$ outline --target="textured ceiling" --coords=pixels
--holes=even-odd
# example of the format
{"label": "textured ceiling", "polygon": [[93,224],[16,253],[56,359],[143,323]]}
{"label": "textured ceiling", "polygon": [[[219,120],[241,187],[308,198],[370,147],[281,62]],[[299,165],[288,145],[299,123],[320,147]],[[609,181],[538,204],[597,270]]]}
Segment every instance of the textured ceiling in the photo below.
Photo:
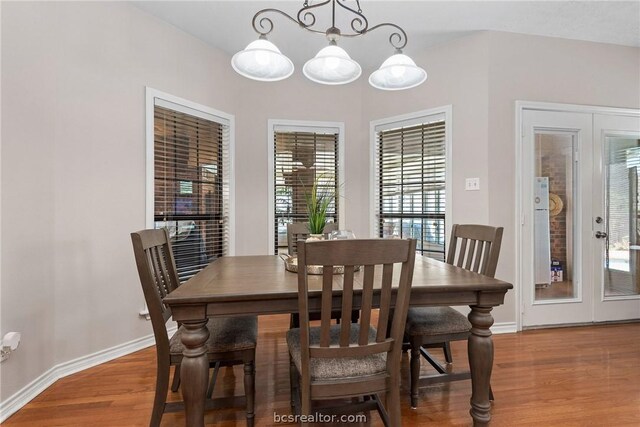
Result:
{"label": "textured ceiling", "polygon": [[[508,2],[462,1],[439,2],[435,1],[360,1],[361,7],[371,26],[384,22],[392,22],[404,28],[408,35],[407,54],[477,31],[490,30],[530,34],[640,47],[640,1],[512,1]],[[294,16],[302,5],[302,1],[215,1],[203,2],[181,1],[145,1],[133,2],[137,7],[230,54],[242,49],[257,36],[250,25],[253,16],[259,9],[276,7]],[[269,38],[299,67],[327,43],[324,35],[308,33],[282,16],[271,14],[275,27]],[[382,28],[361,37],[340,40],[339,44],[366,69],[377,68],[393,51],[387,41],[390,32]],[[317,8],[318,25],[323,32],[329,25],[330,7]],[[349,25],[344,11],[338,10],[338,26],[344,30]],[[347,5],[355,7],[356,1],[346,1]],[[309,3],[317,4],[318,0]]]}

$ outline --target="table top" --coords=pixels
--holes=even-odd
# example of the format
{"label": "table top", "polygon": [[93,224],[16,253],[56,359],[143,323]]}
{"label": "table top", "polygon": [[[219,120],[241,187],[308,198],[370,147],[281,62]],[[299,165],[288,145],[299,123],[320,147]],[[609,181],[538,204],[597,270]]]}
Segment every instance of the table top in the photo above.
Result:
{"label": "table top", "polygon": [[[297,274],[286,271],[282,260],[277,256],[265,256],[227,256],[219,258],[168,295],[164,301],[171,306],[185,304],[232,301],[239,302],[298,297]],[[503,293],[514,287],[509,283],[475,273],[426,257],[417,255],[414,269],[412,295],[418,293],[459,292],[482,291]],[[309,294],[320,293],[322,281],[322,276],[309,275]],[[341,289],[342,275],[334,275],[334,289]],[[362,270],[354,275],[354,287],[361,285]],[[394,284],[400,273],[400,264],[394,270]],[[381,268],[376,268],[376,275],[381,274]]]}

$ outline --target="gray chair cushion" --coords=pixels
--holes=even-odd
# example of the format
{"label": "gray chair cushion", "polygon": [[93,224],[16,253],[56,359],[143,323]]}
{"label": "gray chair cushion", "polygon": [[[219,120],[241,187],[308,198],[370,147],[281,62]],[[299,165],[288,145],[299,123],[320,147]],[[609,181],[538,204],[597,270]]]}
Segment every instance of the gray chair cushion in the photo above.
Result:
{"label": "gray chair cushion", "polygon": [[[245,317],[213,318],[209,319],[207,325],[210,335],[205,345],[207,353],[227,352],[255,348],[257,340],[257,316],[247,316]],[[180,338],[185,328],[181,326],[175,334],[170,338],[170,354],[182,354],[184,347]]]}
{"label": "gray chair cushion", "polygon": [[413,307],[408,310],[405,332],[408,336],[425,335],[442,335],[468,332],[472,326],[464,315],[450,307]]}
{"label": "gray chair cushion", "polygon": [[[312,380],[327,380],[337,378],[345,379],[344,378],[365,376],[378,374],[386,371],[386,353],[380,353],[361,357],[343,358],[310,358],[310,371]],[[301,360],[300,329],[296,328],[288,330],[286,338],[290,353],[298,371],[301,371]],[[341,325],[332,325],[330,328],[330,343],[333,345],[338,345]],[[310,327],[310,345],[318,345],[320,340],[320,327]],[[360,328],[358,324],[351,324],[350,343],[357,343]],[[369,342],[375,342],[376,334],[375,328],[369,327]]]}

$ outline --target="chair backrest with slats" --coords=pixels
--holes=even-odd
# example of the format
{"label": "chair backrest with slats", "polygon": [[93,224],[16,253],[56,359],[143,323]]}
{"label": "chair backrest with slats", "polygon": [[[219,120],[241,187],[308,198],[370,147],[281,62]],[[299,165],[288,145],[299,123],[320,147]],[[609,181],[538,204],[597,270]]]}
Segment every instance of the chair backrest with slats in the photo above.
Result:
{"label": "chair backrest with slats", "polygon": [[452,228],[451,238],[446,261],[447,263],[491,277],[495,276],[503,232],[503,227],[495,227],[483,225],[469,224],[454,224]]}
{"label": "chair backrest with slats", "polygon": [[[309,222],[297,222],[288,224],[287,225],[287,231],[288,253],[290,255],[295,255],[297,252],[297,241],[300,239],[305,239],[310,236],[309,229]],[[326,234],[338,230],[338,223],[334,222],[328,222],[323,229],[323,233]]]}
{"label": "chair backrest with slats", "polygon": [[[298,243],[298,280],[302,362],[302,377],[309,376],[309,358],[327,358],[356,357],[388,352],[387,367],[389,371],[399,367],[403,334],[407,313],[415,259],[416,240],[411,239],[352,239],[346,240],[317,241],[306,243],[300,239]],[[308,277],[305,265],[323,265],[320,332],[320,344],[311,346],[309,339]],[[340,307],[342,319],[338,346],[330,346],[331,311],[333,303]],[[357,344],[349,343],[352,325],[349,321],[354,305],[361,306]],[[375,342],[369,342],[369,329],[371,325],[371,311],[379,300],[379,315]],[[342,278],[342,293],[334,295],[334,283],[333,266],[344,266],[344,274]],[[395,263],[401,263],[395,307],[392,312],[392,287],[393,271]],[[362,271],[355,273],[355,266],[362,266]],[[387,327],[391,320],[390,336],[387,336]],[[393,311],[393,319],[388,318]]]}
{"label": "chair backrest with slats", "polygon": [[169,349],[169,343],[165,323],[171,316],[170,308],[163,304],[163,298],[180,285],[178,277],[168,232],[166,229],[154,229],[131,233],[131,235],[136,263],[145,299],[151,319],[157,346]]}

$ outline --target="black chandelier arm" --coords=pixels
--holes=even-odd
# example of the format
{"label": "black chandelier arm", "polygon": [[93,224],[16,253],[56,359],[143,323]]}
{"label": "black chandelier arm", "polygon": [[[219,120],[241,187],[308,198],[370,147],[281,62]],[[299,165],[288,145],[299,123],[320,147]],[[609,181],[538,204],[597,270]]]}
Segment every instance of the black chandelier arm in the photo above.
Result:
{"label": "black chandelier arm", "polygon": [[[316,16],[312,10],[326,5],[332,3],[334,8],[336,3],[344,9],[356,15],[351,21],[351,29],[355,32],[351,33],[341,33],[341,37],[357,37],[383,27],[391,27],[397,29],[389,37],[389,42],[395,49],[402,50],[407,44],[407,33],[399,26],[392,23],[383,23],[370,27],[367,18],[363,15],[358,3],[358,10],[355,10],[343,3],[344,0],[326,0],[322,2],[314,5],[308,5],[307,1],[294,17],[278,9],[272,8],[262,9],[255,14],[252,20],[252,24],[253,28],[261,37],[265,37],[273,31],[274,25],[272,19],[262,15],[270,13],[278,14],[297,24],[302,28],[310,32],[321,34],[327,34],[327,31],[322,31],[311,28],[316,24]],[[332,24],[335,26],[335,16]]]}
{"label": "black chandelier arm", "polygon": [[259,11],[255,14],[252,20],[252,24],[253,28],[256,32],[262,36],[266,36],[271,33],[274,27],[273,21],[268,17],[265,16],[260,18],[260,14],[261,15],[268,13],[274,13],[279,14],[287,18],[296,24],[300,24],[295,18],[284,12],[278,9],[272,8],[267,8]]}
{"label": "black chandelier arm", "polygon": [[[345,36],[351,37],[364,34],[369,30],[369,24],[367,19],[362,13],[360,8],[356,11],[345,4],[340,0],[334,0],[338,5],[344,9],[358,16],[351,20],[351,27],[355,34],[348,34]],[[359,7],[359,1],[358,4]]]}
{"label": "black chandelier arm", "polygon": [[389,26],[395,28],[398,32],[392,32],[389,38],[389,42],[395,49],[400,50],[404,49],[407,45],[408,39],[406,32],[399,26],[395,24],[391,23],[382,23],[369,28],[367,32],[373,31],[379,28]]}
{"label": "black chandelier arm", "polygon": [[316,22],[316,15],[310,10],[321,7],[331,3],[332,0],[326,0],[326,1],[313,5],[309,5],[306,1],[302,8],[298,11],[297,16],[297,21],[294,21],[297,23],[303,28],[312,32],[325,34],[325,32],[312,29]]}

